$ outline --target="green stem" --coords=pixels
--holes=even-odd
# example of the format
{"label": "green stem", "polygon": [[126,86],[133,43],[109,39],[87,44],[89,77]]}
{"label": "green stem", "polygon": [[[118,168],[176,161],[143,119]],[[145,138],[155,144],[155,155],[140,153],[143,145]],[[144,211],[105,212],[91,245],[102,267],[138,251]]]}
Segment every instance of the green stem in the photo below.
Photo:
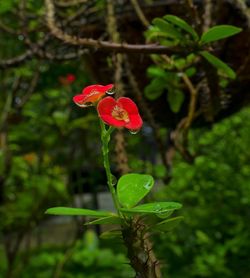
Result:
{"label": "green stem", "polygon": [[105,125],[102,121],[101,119],[100,122],[101,130],[102,150],[103,158],[104,162],[104,166],[106,173],[107,179],[107,183],[112,196],[113,201],[116,209],[119,215],[120,215],[120,206],[117,197],[116,192],[114,186],[112,182],[112,176],[113,176],[111,172],[109,158],[109,146],[110,136],[114,128],[110,126],[108,130],[106,130]]}

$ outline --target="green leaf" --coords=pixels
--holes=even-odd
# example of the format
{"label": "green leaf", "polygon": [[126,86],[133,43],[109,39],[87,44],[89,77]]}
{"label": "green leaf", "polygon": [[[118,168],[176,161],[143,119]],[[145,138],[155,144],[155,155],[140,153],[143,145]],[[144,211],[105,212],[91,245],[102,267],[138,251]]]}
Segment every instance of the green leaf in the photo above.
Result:
{"label": "green leaf", "polygon": [[192,26],[187,23],[187,22],[180,18],[176,16],[172,15],[165,15],[167,16],[162,17],[166,20],[177,26],[182,29],[191,34],[195,40],[198,40],[199,38],[196,32],[192,27]]}
{"label": "green leaf", "polygon": [[152,78],[157,77],[163,78],[167,75],[166,74],[165,70],[157,66],[151,66],[149,67],[148,67],[147,71],[147,75]]}
{"label": "green leaf", "polygon": [[144,92],[145,96],[150,100],[154,100],[161,96],[163,92],[166,85],[166,81],[162,78],[154,78],[149,85],[145,87]]}
{"label": "green leaf", "polygon": [[172,216],[172,212],[173,214],[174,210],[169,210],[169,211],[162,213],[156,214],[157,217],[164,219],[168,218],[171,214]]}
{"label": "green leaf", "polygon": [[127,209],[129,208],[121,208],[121,211],[126,213],[133,214],[158,214],[156,215],[167,213],[165,212],[172,211],[178,209],[179,209],[183,206],[179,203],[175,202],[157,202],[153,203],[149,203],[137,206],[133,208]]}
{"label": "green leaf", "polygon": [[90,222],[85,223],[85,225],[90,225],[105,224],[120,224],[122,223],[122,219],[120,217],[116,216],[107,216],[109,217],[100,218]]}
{"label": "green leaf", "polygon": [[209,29],[207,32],[203,33],[203,34],[200,41],[203,44],[208,43],[222,39],[232,36],[242,31],[242,29],[234,26],[228,25],[219,25]]}
{"label": "green leaf", "polygon": [[4,14],[3,13],[11,11],[14,8],[15,0],[8,0],[6,1],[0,1],[0,14]]}
{"label": "green leaf", "polygon": [[220,87],[222,88],[226,88],[228,86],[229,82],[227,79],[221,79],[219,82]]}
{"label": "green leaf", "polygon": [[117,193],[118,199],[122,206],[127,207],[125,208],[130,208],[136,205],[143,198],[149,193],[152,188],[154,184],[154,180],[152,176],[148,175],[138,174],[131,173],[133,174],[128,174],[124,175],[118,180],[117,189]]}
{"label": "green leaf", "polygon": [[169,35],[166,33],[162,31],[160,31],[160,29],[156,26],[151,26],[150,29],[149,29],[146,31],[144,33],[147,39],[147,40],[151,40],[155,38],[159,39],[160,38],[169,38]]}
{"label": "green leaf", "polygon": [[69,117],[69,113],[66,113],[69,111],[54,111],[52,115],[53,119],[54,119],[57,126],[60,127],[64,127],[64,129],[67,122]]}
{"label": "green leaf", "polygon": [[179,58],[181,59],[176,59],[174,62],[175,67],[179,70],[181,70],[185,67],[187,63],[185,59],[183,58]]}
{"label": "green leaf", "polygon": [[206,51],[201,51],[200,54],[211,64],[215,67],[220,70],[229,77],[229,78],[234,79],[236,78],[236,74],[232,68],[231,68],[226,64],[218,58],[210,53]]}
{"label": "green leaf", "polygon": [[96,218],[103,217],[112,216],[112,213],[110,212],[102,211],[98,211],[86,209],[77,208],[63,207],[55,207],[47,209],[45,213],[47,214],[58,215],[64,215],[79,216],[83,216],[98,217]]}
{"label": "green leaf", "polygon": [[160,18],[156,18],[152,21],[159,29],[170,37],[175,39],[182,40],[184,38],[181,33],[170,24],[164,20]]}
{"label": "green leaf", "polygon": [[196,74],[197,71],[195,67],[191,67],[185,70],[185,74],[189,77],[191,77]]}
{"label": "green leaf", "polygon": [[177,89],[169,89],[168,91],[167,98],[169,105],[171,109],[174,113],[178,113],[184,100],[184,94],[181,90]]}
{"label": "green leaf", "polygon": [[152,230],[155,230],[163,232],[167,232],[175,228],[184,218],[183,216],[178,216],[180,217],[177,217],[165,220],[151,227]]}
{"label": "green leaf", "polygon": [[193,53],[189,53],[191,54],[187,55],[186,59],[187,61],[187,63],[192,64],[194,63],[196,58],[197,58],[197,55]]}
{"label": "green leaf", "polygon": [[15,75],[26,77],[32,77],[33,73],[34,74],[32,70],[32,69],[27,66],[21,66],[23,67],[19,67],[15,69],[14,70]]}
{"label": "green leaf", "polygon": [[113,230],[111,231],[107,231],[102,233],[100,236],[101,239],[109,239],[120,238],[118,239],[122,238],[122,234],[121,231],[117,230]]}

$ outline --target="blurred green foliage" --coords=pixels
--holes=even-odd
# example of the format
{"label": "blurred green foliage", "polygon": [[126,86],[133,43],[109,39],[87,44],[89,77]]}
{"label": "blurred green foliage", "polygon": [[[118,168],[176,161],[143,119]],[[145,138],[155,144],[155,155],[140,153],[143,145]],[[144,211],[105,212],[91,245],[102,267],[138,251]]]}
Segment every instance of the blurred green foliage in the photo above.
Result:
{"label": "blurred green foliage", "polygon": [[[52,277],[72,278],[79,277],[94,278],[99,277],[110,278],[108,277],[120,278],[118,277],[125,278],[133,277],[134,273],[129,264],[125,254],[119,252],[115,254],[110,248],[100,247],[99,241],[94,231],[88,229],[83,238],[75,242],[73,246],[66,249],[50,246],[52,247],[44,247],[41,249],[34,250],[29,254],[30,258],[26,264],[16,267],[17,274],[21,266],[22,272],[16,277],[25,278],[29,278],[31,273],[37,273],[37,277],[43,278]],[[23,260],[21,252],[19,259],[20,263]]]}
{"label": "blurred green foliage", "polygon": [[[134,277],[134,273],[133,270],[128,263],[126,256],[123,252],[118,251],[114,252],[110,248],[101,246],[98,238],[94,231],[88,230],[81,239],[74,242],[72,246],[64,247],[52,246],[54,245],[47,246],[45,245],[40,248],[34,248],[28,255],[28,260],[26,252],[20,252],[15,270],[13,272],[14,277],[26,278],[35,277],[43,278],[52,277],[60,277],[64,278],[83,277],[93,278],[102,277],[106,278],[113,277],[117,277],[125,278]],[[0,253],[1,262],[0,273],[3,273],[4,261],[2,256]]]}
{"label": "blurred green foliage", "polygon": [[250,109],[246,108],[236,114],[214,125],[210,131],[203,129],[194,130],[191,135],[190,142],[194,152],[199,153],[193,165],[183,162],[180,158],[176,160],[173,168],[172,179],[169,185],[158,193],[156,197],[163,200],[169,199],[182,203],[184,208],[179,213],[184,216],[184,220],[173,233],[166,235],[162,234],[160,238],[156,237],[156,249],[166,264],[165,269],[170,277],[249,277],[250,273],[249,257],[250,247],[250,224],[249,220],[250,212],[250,154],[249,150],[250,140],[249,134],[250,126]]}
{"label": "blurred green foliage", "polygon": [[148,77],[152,79],[149,84],[145,87],[144,92],[145,96],[150,100],[155,100],[165,93],[167,93],[166,97],[170,110],[175,113],[179,112],[185,100],[183,77],[194,77],[198,78],[201,74],[201,68],[199,68],[199,63],[201,56],[210,64],[217,69],[218,75],[220,79],[219,83],[222,88],[224,88],[228,85],[229,81],[228,79],[234,79],[237,77],[235,71],[220,59],[201,47],[206,44],[232,36],[242,31],[242,29],[231,25],[221,25],[215,26],[204,32],[200,38],[192,26],[182,19],[173,15],[167,15],[161,18],[155,18],[152,22],[152,24],[144,33],[147,40],[159,43],[166,46],[181,46],[190,50],[186,55],[180,54],[176,54],[169,56],[165,55],[161,56],[156,54],[152,54],[151,58],[154,63],[153,66],[148,67],[147,71]]}
{"label": "blurred green foliage", "polygon": [[[175,233],[163,234],[154,238],[156,251],[163,264],[164,277],[248,277],[250,270],[248,262],[248,255],[250,248],[250,225],[248,220],[250,212],[250,183],[250,162],[250,155],[248,151],[249,139],[250,108],[246,108],[234,115],[216,124],[209,130],[205,128],[200,128],[192,131],[190,135],[190,142],[192,150],[198,154],[193,165],[188,164],[178,157],[174,164],[171,183],[166,187],[155,194],[154,198],[158,200],[173,200],[183,203],[184,207],[179,213],[184,216],[184,221],[176,228]],[[132,162],[140,169],[135,157]],[[151,165],[148,169],[154,171],[156,166]],[[67,266],[65,272],[67,273]]]}

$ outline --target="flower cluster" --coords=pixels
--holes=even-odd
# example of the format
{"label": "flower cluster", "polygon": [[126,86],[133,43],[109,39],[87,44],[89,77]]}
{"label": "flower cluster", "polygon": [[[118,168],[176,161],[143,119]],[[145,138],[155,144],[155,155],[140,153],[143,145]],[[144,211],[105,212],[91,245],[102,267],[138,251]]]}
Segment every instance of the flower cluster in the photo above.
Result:
{"label": "flower cluster", "polygon": [[97,109],[99,116],[102,120],[102,121],[108,125],[116,127],[124,127],[132,131],[138,131],[142,126],[143,122],[138,110],[137,105],[129,98],[125,97],[121,97],[117,99],[117,100],[110,96],[106,96],[106,94],[114,94],[114,88],[113,83],[105,86],[99,85],[92,85],[84,88],[81,94],[74,96],[73,100],[78,106],[82,107],[86,107],[94,105],[97,103]]}

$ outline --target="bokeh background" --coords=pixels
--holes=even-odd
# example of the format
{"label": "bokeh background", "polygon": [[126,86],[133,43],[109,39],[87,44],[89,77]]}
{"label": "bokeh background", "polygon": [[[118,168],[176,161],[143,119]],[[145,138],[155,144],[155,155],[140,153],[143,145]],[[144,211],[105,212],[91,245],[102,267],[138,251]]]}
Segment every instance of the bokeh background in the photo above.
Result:
{"label": "bokeh background", "polygon": [[[156,181],[156,187],[147,200],[178,201],[184,205],[178,213],[184,216],[184,221],[174,230],[166,234],[153,234],[151,239],[165,277],[187,278],[202,277],[250,278],[250,109],[249,105],[250,65],[250,2],[245,0],[217,1],[208,0],[200,1],[150,1],[58,0],[54,1],[30,0],[6,0],[0,2],[0,277],[34,278],[109,277],[133,277],[134,273],[126,258],[126,249],[120,240],[99,239],[99,235],[108,229],[104,226],[83,226],[87,219],[82,217],[54,217],[43,214],[47,208],[55,206],[66,206],[113,210],[112,202],[107,190],[105,174],[102,164],[99,123],[94,108],[80,109],[71,100],[87,85],[116,83],[117,95],[123,94],[132,98],[138,103],[144,122],[142,130],[136,134],[131,134],[127,131],[117,131],[111,142],[111,159],[112,171],[117,178],[125,171],[152,174]],[[178,77],[178,72],[167,68],[169,85],[175,79],[177,94],[184,94],[181,98],[169,98],[173,88],[152,80],[158,66],[156,54],[141,51],[118,54],[112,50],[69,43],[57,38],[48,25],[48,1],[54,4],[56,21],[61,29],[70,35],[98,40],[143,44],[150,41],[148,32],[152,19],[169,14],[177,15],[191,24],[200,33],[217,24],[230,24],[242,28],[242,32],[235,36],[215,43],[207,48],[236,71],[237,77],[232,80],[219,75],[213,67],[195,60],[190,79],[198,89],[196,115],[187,131],[187,138],[180,147],[175,141],[182,128],[181,122],[187,116],[190,99],[188,90]],[[168,55],[181,64],[190,52],[174,52],[175,45],[171,45]],[[179,64],[179,73],[184,69]]]}

